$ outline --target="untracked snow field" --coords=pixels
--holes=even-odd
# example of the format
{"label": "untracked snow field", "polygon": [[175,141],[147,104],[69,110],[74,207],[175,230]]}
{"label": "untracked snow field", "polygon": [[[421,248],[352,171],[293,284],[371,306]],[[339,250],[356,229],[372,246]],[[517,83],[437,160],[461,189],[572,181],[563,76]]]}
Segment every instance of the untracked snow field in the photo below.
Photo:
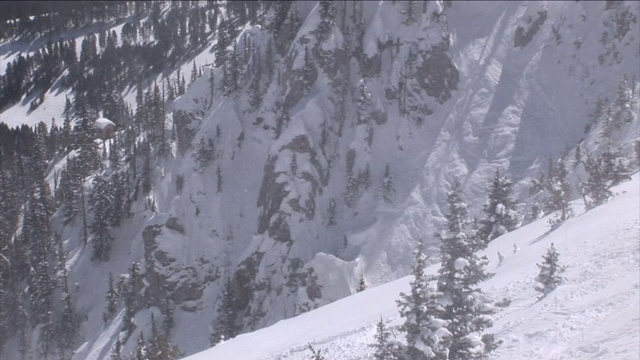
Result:
{"label": "untracked snow field", "polygon": [[[490,330],[504,343],[490,355],[492,359],[508,360],[519,359],[553,360],[568,359],[635,360],[640,357],[640,176],[635,174],[632,180],[614,188],[614,197],[606,204],[585,213],[580,201],[573,202],[577,215],[552,231],[544,218],[494,240],[485,252],[490,261],[488,270],[496,274],[483,285],[483,289],[497,301],[507,298],[512,302],[494,316],[495,324]],[[371,359],[375,323],[381,318],[391,327],[402,324],[395,303],[400,291],[408,291],[410,276],[353,295],[297,317],[281,321],[267,328],[238,336],[201,353],[190,356],[188,360],[240,359],[245,360],[270,359],[305,360],[311,358],[305,344],[312,343],[328,359]],[[534,289],[536,274],[543,255],[552,242],[560,255],[560,262],[567,267],[564,284],[543,298]],[[505,256],[503,262],[498,265],[498,252]],[[428,272],[435,273],[438,266],[431,266]],[[403,335],[394,331],[395,336]]]}

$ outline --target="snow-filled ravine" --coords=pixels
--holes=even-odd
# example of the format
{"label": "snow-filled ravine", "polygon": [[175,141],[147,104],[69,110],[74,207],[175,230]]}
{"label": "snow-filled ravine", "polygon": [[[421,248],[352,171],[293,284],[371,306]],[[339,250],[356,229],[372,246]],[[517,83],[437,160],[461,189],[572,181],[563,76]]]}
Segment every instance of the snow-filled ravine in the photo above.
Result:
{"label": "snow-filled ravine", "polygon": [[[638,359],[640,354],[640,178],[637,172],[630,181],[614,188],[614,197],[606,204],[585,212],[580,201],[573,202],[577,215],[552,231],[544,218],[494,240],[485,252],[490,260],[488,270],[496,274],[481,287],[496,300],[509,299],[512,303],[494,316],[495,326],[489,330],[504,342],[491,354],[491,359],[509,359],[566,360],[570,359],[631,360]],[[410,276],[398,280],[366,290],[299,316],[281,321],[270,327],[238,336],[201,353],[188,357],[187,360],[241,359],[282,359],[295,360],[309,359],[311,354],[305,347],[309,342],[329,360],[372,359],[375,325],[381,317],[390,328],[402,324],[395,303],[400,291],[408,291]],[[564,284],[543,298],[534,289],[538,267],[543,255],[552,243],[560,254],[560,262],[567,267]],[[498,251],[506,258],[498,265]],[[429,272],[437,272],[437,266],[431,266]],[[404,336],[396,330],[394,336]]]}

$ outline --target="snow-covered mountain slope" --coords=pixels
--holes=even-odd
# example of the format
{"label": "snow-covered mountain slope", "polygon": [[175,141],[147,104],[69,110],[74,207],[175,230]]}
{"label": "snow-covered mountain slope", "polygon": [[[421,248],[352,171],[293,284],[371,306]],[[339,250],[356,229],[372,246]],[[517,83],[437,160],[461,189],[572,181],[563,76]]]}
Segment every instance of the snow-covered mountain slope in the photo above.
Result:
{"label": "snow-covered mountain slope", "polygon": [[[254,330],[333,302],[355,292],[360,276],[370,285],[380,285],[409,274],[415,238],[427,238],[431,255],[436,253],[439,245],[432,235],[441,226],[446,191],[459,179],[473,214],[480,214],[488,182],[497,169],[514,179],[523,211],[527,211],[527,184],[548,162],[581,143],[583,152],[600,149],[605,117],[591,118],[598,96],[615,102],[617,86],[624,73],[631,79],[640,79],[639,3],[630,1],[414,2],[334,2],[335,20],[320,37],[321,9],[315,1],[292,2],[283,25],[274,30],[267,26],[275,14],[273,6],[261,25],[235,22],[233,43],[240,59],[238,90],[223,84],[227,65],[204,67],[202,75],[170,105],[165,131],[175,128],[171,157],[153,160],[153,186],[149,194],[132,201],[132,216],[110,231],[115,240],[108,263],[91,262],[91,246],[83,245],[80,217],[64,224],[60,211],[53,223],[68,255],[69,282],[77,285],[73,297],[82,321],[79,329],[84,338],[73,359],[106,360],[120,334],[124,310],[120,300],[116,317],[103,323],[108,275],[125,279],[132,262],[140,263],[143,305],[135,317],[136,328],[123,346],[123,354],[133,351],[138,334],[150,335],[151,313],[160,322],[167,298],[175,307],[172,339],[187,355],[206,348],[222,302],[224,283],[228,278],[239,299],[235,304],[241,331]],[[14,125],[60,118],[67,89],[47,94],[39,108],[29,112],[27,100],[1,112],[0,120]],[[632,144],[640,138],[637,101],[640,87],[631,88],[630,119],[619,126],[610,139],[629,159],[634,156]],[[192,59],[199,65],[216,63],[218,31],[209,45]],[[127,88],[122,96],[135,109],[135,89]],[[15,56],[15,47],[0,47],[4,62]],[[168,69],[155,80],[175,80],[177,69]],[[91,193],[92,174],[85,181],[87,196]],[[179,71],[188,75],[191,64],[185,61]],[[413,17],[408,16],[407,4],[412,4]],[[17,349],[17,338],[6,348]],[[50,168],[61,169],[65,159]],[[404,286],[405,279],[388,286]]]}
{"label": "snow-covered mountain slope", "polygon": [[[509,299],[512,303],[495,315],[496,323],[490,330],[504,343],[491,354],[491,359],[580,359],[625,360],[637,359],[640,353],[640,177],[637,173],[631,181],[614,188],[615,197],[608,203],[587,212],[581,212],[581,203],[573,203],[579,215],[552,231],[544,218],[494,240],[484,253],[490,258],[488,270],[496,274],[481,287],[496,300]],[[310,342],[328,359],[367,359],[374,353],[369,345],[374,343],[375,323],[381,318],[391,327],[402,324],[395,302],[401,292],[408,292],[410,277],[404,278],[366,290],[320,308],[254,332],[240,335],[201,353],[185,358],[190,360],[239,359],[247,360],[270,359],[308,359],[310,354],[305,347]],[[561,264],[568,266],[564,284],[543,298],[534,290],[535,278],[539,270],[536,265],[552,243],[559,251]],[[498,251],[506,256],[502,263],[498,265]],[[435,273],[438,267],[432,266],[427,272]],[[514,244],[519,248],[514,253]]]}

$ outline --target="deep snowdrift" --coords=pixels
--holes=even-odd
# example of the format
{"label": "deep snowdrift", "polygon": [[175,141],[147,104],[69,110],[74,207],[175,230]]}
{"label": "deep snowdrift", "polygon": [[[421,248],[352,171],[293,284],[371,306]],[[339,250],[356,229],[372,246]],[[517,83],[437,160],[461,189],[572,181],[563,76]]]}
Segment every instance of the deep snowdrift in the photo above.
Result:
{"label": "deep snowdrift", "polygon": [[[546,217],[493,241],[485,253],[491,260],[488,269],[496,275],[482,286],[496,301],[507,297],[512,303],[495,315],[496,323],[490,330],[505,342],[493,353],[493,359],[591,359],[612,360],[637,359],[640,353],[640,191],[639,174],[630,181],[614,188],[615,197],[608,203],[584,213],[579,202],[574,203],[578,215],[551,232]],[[405,278],[372,288],[312,311],[251,333],[241,335],[201,353],[191,356],[187,360],[242,359],[308,359],[310,354],[304,347],[309,342],[322,351],[327,359],[362,359],[371,354],[375,324],[381,317],[391,326],[401,324],[395,302],[400,291],[407,291],[410,277]],[[534,289],[534,279],[538,272],[537,265],[552,242],[558,250],[561,262],[568,267],[564,284],[543,299]],[[497,251],[506,256],[499,267]],[[433,265],[428,271],[434,272],[438,269]],[[514,243],[519,249],[514,253]]]}

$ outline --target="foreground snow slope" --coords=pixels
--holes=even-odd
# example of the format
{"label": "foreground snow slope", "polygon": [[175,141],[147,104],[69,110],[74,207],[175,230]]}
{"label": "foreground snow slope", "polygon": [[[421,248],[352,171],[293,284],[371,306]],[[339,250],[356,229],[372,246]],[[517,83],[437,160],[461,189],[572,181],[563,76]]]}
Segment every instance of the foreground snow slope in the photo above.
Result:
{"label": "foreground snow slope", "polygon": [[[584,213],[580,211],[582,205],[576,202],[578,215],[551,232],[545,218],[492,241],[486,253],[490,260],[489,270],[496,275],[484,284],[483,288],[497,300],[508,298],[512,303],[495,316],[495,325],[491,330],[504,343],[493,354],[493,359],[589,359],[614,360],[637,359],[640,354],[640,243],[639,236],[640,202],[640,178],[637,173],[632,180],[614,189],[615,196],[609,203]],[[291,319],[281,321],[270,327],[236,337],[211,349],[187,358],[191,360],[235,359],[308,359],[310,353],[304,348],[307,341],[323,351],[327,359],[362,359],[371,357],[372,351],[368,346],[373,340],[375,322],[381,317],[392,326],[401,324],[395,304],[399,291],[407,291],[410,277],[404,278],[367,290]],[[552,242],[556,245],[562,263],[568,266],[565,284],[541,300],[534,288],[534,279],[538,271],[537,264]],[[503,263],[498,265],[498,251],[506,256]],[[432,265],[430,273],[438,269]],[[514,254],[514,243],[519,249]]]}

